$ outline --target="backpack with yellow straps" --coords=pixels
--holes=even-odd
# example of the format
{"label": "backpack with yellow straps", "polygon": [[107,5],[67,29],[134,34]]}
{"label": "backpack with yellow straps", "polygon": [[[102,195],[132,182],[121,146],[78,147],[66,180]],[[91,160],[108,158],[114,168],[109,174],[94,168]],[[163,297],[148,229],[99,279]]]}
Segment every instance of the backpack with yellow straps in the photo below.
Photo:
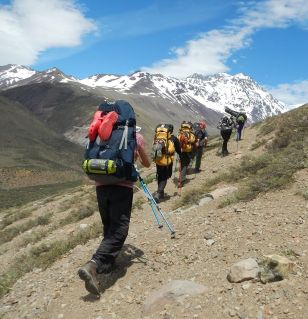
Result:
{"label": "backpack with yellow straps", "polygon": [[187,153],[192,152],[195,141],[195,136],[193,133],[193,127],[192,123],[184,121],[183,121],[180,128],[179,132],[178,137],[181,147],[182,152]]}
{"label": "backpack with yellow straps", "polygon": [[158,165],[163,166],[167,166],[171,164],[173,162],[175,150],[174,144],[171,138],[171,137],[173,130],[173,125],[169,124],[160,124],[156,127],[155,131],[155,134],[152,149],[152,158],[154,162]]}

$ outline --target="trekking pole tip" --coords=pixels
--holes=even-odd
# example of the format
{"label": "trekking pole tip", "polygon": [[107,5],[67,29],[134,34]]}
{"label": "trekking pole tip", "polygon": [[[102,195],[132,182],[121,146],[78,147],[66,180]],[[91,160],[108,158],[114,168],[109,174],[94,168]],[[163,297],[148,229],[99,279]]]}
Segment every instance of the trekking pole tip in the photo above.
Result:
{"label": "trekking pole tip", "polygon": [[171,234],[171,239],[174,239],[175,237],[175,231],[172,231]]}

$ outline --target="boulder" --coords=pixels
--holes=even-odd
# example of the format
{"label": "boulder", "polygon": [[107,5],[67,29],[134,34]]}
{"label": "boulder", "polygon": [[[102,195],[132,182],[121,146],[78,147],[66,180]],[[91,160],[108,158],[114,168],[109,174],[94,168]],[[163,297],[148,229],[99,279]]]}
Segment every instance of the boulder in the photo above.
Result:
{"label": "boulder", "polygon": [[236,264],[232,265],[227,276],[228,281],[233,283],[237,283],[248,280],[255,279],[259,278],[260,269],[258,264],[256,260],[252,258],[248,258],[248,259],[240,261]]}

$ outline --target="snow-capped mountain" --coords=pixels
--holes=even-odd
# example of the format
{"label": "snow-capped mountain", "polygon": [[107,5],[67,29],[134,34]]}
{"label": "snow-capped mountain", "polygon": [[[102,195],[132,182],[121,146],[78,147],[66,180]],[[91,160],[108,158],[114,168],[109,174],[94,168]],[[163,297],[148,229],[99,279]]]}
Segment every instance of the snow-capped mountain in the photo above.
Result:
{"label": "snow-capped mountain", "polygon": [[18,65],[8,64],[10,65],[0,66],[0,89],[5,89],[3,88],[11,87],[20,81],[28,78],[36,74],[36,71],[24,66]]}
{"label": "snow-capped mountain", "polygon": [[158,74],[151,74],[139,71],[129,75],[120,76],[114,75],[100,74],[81,80],[66,75],[56,68],[49,69],[45,71],[35,71],[23,66],[17,65],[7,65],[0,68],[0,90],[33,83],[50,82],[57,82],[77,84],[83,87],[102,88],[125,94],[132,94],[150,98],[152,97],[164,99],[168,103],[180,104],[184,108],[195,114],[199,112],[202,108],[212,110],[223,114],[226,107],[239,111],[244,111],[248,114],[248,119],[252,122],[263,120],[267,117],[281,113],[286,109],[284,104],[280,102],[248,76],[241,73],[234,75],[230,75],[225,73],[221,73],[209,76],[203,76],[198,74],[194,74],[182,80]]}
{"label": "snow-capped mountain", "polygon": [[189,106],[195,104],[199,104],[216,111],[223,113],[226,106],[238,111],[242,110],[246,112],[250,121],[258,121],[270,116],[278,114],[284,111],[285,105],[280,102],[248,76],[240,73],[233,76],[225,73],[221,73],[210,76],[203,76],[198,74],[194,74],[183,80],[181,80],[159,74],[151,74],[138,71],[131,75],[120,76],[112,75],[96,75],[79,81],[84,84],[93,87],[100,87],[111,88],[128,94],[135,93],[152,97],[159,96],[168,100]]}
{"label": "snow-capped mountain", "polygon": [[73,77],[65,75],[63,72],[56,68],[51,68],[47,70],[43,71],[36,71],[24,66],[10,64],[5,66],[0,66],[0,89],[4,89],[33,83],[50,82],[60,82],[77,81],[77,79]]}

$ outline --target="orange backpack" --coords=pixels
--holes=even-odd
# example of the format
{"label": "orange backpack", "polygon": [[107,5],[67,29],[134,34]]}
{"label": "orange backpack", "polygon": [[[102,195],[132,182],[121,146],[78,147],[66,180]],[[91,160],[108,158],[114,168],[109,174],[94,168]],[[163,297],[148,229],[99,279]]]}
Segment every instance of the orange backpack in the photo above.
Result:
{"label": "orange backpack", "polygon": [[189,122],[183,121],[185,122],[182,122],[179,132],[178,137],[181,147],[182,152],[183,152],[187,153],[192,152],[194,143],[195,143],[195,136],[193,133],[193,127],[191,123]]}

